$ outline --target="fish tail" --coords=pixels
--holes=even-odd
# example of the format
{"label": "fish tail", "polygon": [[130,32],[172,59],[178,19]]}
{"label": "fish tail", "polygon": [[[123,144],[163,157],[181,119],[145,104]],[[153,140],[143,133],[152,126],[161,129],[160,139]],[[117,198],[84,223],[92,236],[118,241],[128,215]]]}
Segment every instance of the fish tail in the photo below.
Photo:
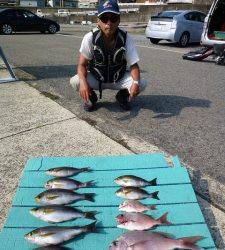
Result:
{"label": "fish tail", "polygon": [[89,187],[94,186],[94,181],[90,181],[83,183],[82,187]]}
{"label": "fish tail", "polygon": [[152,186],[156,186],[157,184],[157,178],[154,179],[150,181],[149,180],[149,185]]}
{"label": "fish tail", "polygon": [[172,223],[168,221],[167,218],[168,212],[165,213],[159,218],[156,220],[161,224],[167,224],[168,225]]}
{"label": "fish tail", "polygon": [[147,206],[149,210],[157,210],[156,205],[149,205]]}
{"label": "fish tail", "polygon": [[91,168],[89,167],[84,167],[86,168],[81,168],[82,172],[90,172],[91,170]]}
{"label": "fish tail", "polygon": [[198,241],[203,239],[205,237],[199,236],[193,236],[191,237],[184,237],[179,239],[180,243],[181,241],[181,246],[187,248],[191,249],[192,250],[197,250],[204,249],[195,245],[197,242]]}
{"label": "fish tail", "polygon": [[95,215],[98,213],[96,211],[93,211],[89,212],[85,212],[85,218],[89,219],[96,220]]}
{"label": "fish tail", "polygon": [[85,231],[88,232],[96,232],[97,231],[96,226],[96,221],[90,224],[85,226]]}
{"label": "fish tail", "polygon": [[86,194],[84,195],[84,199],[89,201],[94,202],[95,200],[94,199],[94,195],[96,194],[92,193],[89,193],[91,194]]}
{"label": "fish tail", "polygon": [[149,197],[159,200],[160,200],[158,196],[159,191],[157,191],[152,193],[151,193]]}

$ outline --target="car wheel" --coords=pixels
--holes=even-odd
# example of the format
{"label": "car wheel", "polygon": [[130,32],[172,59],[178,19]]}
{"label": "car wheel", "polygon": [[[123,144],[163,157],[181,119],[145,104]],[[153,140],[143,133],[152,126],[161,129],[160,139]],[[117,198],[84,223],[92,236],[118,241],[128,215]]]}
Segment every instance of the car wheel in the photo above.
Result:
{"label": "car wheel", "polygon": [[11,25],[9,24],[3,24],[1,27],[1,32],[6,35],[8,35],[12,34],[12,32],[13,30]]}
{"label": "car wheel", "polygon": [[49,24],[48,30],[50,34],[55,34],[57,32],[57,28],[56,25],[52,24],[50,26]]}
{"label": "car wheel", "polygon": [[160,39],[153,38],[149,38],[152,44],[158,44],[160,40]]}
{"label": "car wheel", "polygon": [[181,36],[179,40],[179,42],[178,42],[180,47],[186,47],[188,45],[190,38],[190,34],[188,32],[184,32]]}

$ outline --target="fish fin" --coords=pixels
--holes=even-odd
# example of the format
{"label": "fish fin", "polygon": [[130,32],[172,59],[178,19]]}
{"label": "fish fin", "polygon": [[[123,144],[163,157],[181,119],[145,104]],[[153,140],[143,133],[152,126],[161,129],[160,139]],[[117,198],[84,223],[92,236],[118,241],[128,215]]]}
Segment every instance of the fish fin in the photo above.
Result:
{"label": "fish fin", "polygon": [[154,179],[150,181],[149,180],[149,185],[154,186],[158,185],[157,184],[157,178]]}
{"label": "fish fin", "polygon": [[89,212],[85,212],[85,218],[89,219],[96,220],[95,215],[98,213],[96,211],[93,211]]}
{"label": "fish fin", "polygon": [[150,197],[155,199],[160,200],[158,196],[159,191],[157,191],[152,193],[151,192]]}
{"label": "fish fin", "polygon": [[193,236],[191,237],[187,237],[179,238],[179,241],[181,241],[184,247],[190,248],[192,249],[191,247],[195,247],[196,248],[192,248],[196,250],[198,249],[202,249],[202,248],[195,245],[197,241],[201,240],[205,237],[199,236]]}
{"label": "fish fin", "polygon": [[89,193],[91,194],[85,194],[85,200],[87,200],[93,202],[95,201],[93,196],[96,194],[92,193]]}
{"label": "fish fin", "polygon": [[92,171],[90,167],[84,167],[86,168],[81,168],[82,172],[91,172]]}
{"label": "fish fin", "polygon": [[166,225],[173,224],[167,220],[167,218],[168,212],[167,212],[165,213],[161,216],[161,217],[156,220],[159,222],[161,223],[159,224],[168,224]]}
{"label": "fish fin", "polygon": [[156,205],[147,205],[147,206],[149,209],[150,210],[157,210]]}
{"label": "fish fin", "polygon": [[86,232],[96,232],[97,230],[96,225],[96,221],[90,224],[85,226],[86,228]]}
{"label": "fish fin", "polygon": [[47,196],[46,199],[49,200],[53,200],[59,197],[58,195],[50,195],[52,196]]}
{"label": "fish fin", "polygon": [[84,183],[83,182],[83,187],[91,187],[95,186],[95,182],[93,181],[89,181]]}

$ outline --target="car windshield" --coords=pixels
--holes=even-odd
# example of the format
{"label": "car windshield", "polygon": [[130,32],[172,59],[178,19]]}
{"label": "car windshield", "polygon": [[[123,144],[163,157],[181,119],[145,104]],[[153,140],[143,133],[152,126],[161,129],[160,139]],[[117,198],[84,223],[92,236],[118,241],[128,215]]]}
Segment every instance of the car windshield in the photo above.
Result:
{"label": "car windshield", "polygon": [[172,12],[174,11],[165,11],[160,13],[159,12],[158,17],[165,18],[173,18],[173,17],[178,15],[182,13],[183,12],[176,11]]}

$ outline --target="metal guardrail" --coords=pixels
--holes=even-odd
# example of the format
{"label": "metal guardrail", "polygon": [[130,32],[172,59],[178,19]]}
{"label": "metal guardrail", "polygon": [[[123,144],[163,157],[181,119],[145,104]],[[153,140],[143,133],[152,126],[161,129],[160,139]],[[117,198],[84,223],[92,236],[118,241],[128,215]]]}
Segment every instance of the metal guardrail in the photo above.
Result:
{"label": "metal guardrail", "polygon": [[12,81],[16,81],[18,80],[12,68],[8,62],[5,56],[1,47],[0,48],[0,83],[10,82]]}

